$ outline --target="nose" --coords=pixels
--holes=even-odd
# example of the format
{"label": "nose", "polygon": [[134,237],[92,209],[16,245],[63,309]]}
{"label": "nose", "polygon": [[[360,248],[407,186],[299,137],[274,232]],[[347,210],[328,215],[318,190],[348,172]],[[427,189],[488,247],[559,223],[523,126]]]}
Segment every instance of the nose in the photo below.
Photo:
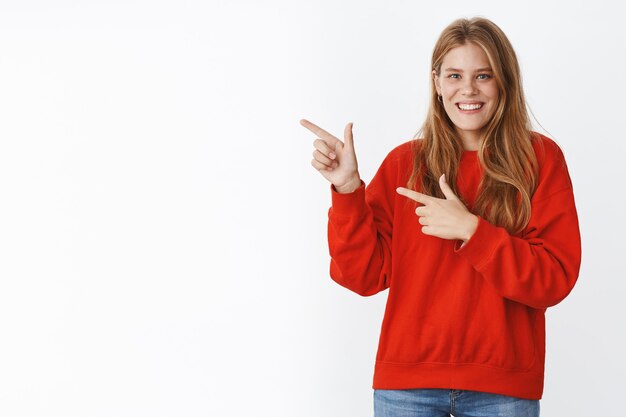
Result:
{"label": "nose", "polygon": [[465,95],[472,95],[477,93],[477,90],[474,79],[468,78],[467,80],[462,87],[462,93]]}

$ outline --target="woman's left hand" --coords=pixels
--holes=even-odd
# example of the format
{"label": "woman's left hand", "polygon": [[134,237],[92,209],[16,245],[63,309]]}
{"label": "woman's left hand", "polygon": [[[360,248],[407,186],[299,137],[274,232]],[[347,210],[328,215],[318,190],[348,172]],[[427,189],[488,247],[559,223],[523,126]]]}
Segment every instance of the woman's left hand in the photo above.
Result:
{"label": "woman's left hand", "polygon": [[441,188],[446,199],[442,199],[430,196],[402,187],[396,188],[398,193],[424,205],[416,208],[415,212],[419,217],[419,223],[423,226],[421,230],[425,234],[447,239],[458,239],[467,242],[477,228],[478,222],[478,217],[467,210],[464,204],[454,193],[446,181],[445,174],[440,177],[439,182]]}

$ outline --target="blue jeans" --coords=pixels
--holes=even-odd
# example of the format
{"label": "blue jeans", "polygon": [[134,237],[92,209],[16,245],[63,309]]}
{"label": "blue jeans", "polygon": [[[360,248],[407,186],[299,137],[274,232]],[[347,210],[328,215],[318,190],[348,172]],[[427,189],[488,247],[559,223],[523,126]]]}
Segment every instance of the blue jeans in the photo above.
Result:
{"label": "blue jeans", "polygon": [[374,389],[374,417],[447,417],[451,414],[455,417],[539,417],[540,409],[539,400],[531,400],[496,394],[467,390],[445,389],[422,389],[388,390]]}

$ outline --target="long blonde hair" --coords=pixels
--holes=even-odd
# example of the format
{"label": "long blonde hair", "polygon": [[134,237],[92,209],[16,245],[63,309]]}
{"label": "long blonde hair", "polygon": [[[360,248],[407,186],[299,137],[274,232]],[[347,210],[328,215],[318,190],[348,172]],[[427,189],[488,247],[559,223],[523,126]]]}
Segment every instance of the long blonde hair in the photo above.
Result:
{"label": "long blonde hair", "polygon": [[[512,234],[518,233],[525,228],[529,221],[531,212],[531,198],[537,186],[538,165],[531,141],[536,138],[528,115],[522,86],[520,70],[516,55],[510,42],[501,29],[488,19],[476,17],[471,19],[457,19],[444,29],[435,45],[432,56],[432,68],[439,77],[444,56],[452,49],[470,42],[480,47],[487,54],[499,91],[499,97],[493,117],[484,128],[478,152],[478,158],[484,172],[472,212],[493,224],[503,227]],[[431,76],[431,100],[426,120],[415,136],[424,140],[414,140],[414,165],[407,187],[415,190],[418,182],[423,193],[445,199],[438,182],[439,177],[445,173],[448,184],[461,199],[456,186],[457,172],[463,150],[462,143],[437,94],[435,83]]]}

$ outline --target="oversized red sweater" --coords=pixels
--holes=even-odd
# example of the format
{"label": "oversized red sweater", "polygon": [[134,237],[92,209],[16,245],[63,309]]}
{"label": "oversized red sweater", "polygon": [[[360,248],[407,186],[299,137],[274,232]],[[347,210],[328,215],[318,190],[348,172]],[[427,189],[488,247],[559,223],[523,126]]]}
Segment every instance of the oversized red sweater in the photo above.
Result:
{"label": "oversized red sweater", "polygon": [[[545,351],[545,310],[565,299],[577,281],[581,258],[581,241],[572,185],[563,154],[555,142],[537,132],[533,145],[540,167],[538,188],[532,197],[532,210],[529,224],[521,233],[513,235],[479,217],[476,231],[462,248],[460,240],[448,240],[422,233],[414,208],[395,188],[406,185],[412,169],[411,141],[398,146],[389,153],[367,187],[364,182],[353,193],[339,194],[331,184],[332,206],[329,210],[328,235],[331,259],[330,274],[334,281],[364,297],[389,289],[380,335],[373,380],[373,389],[441,388],[473,390],[539,400],[543,394]],[[476,151],[464,151],[460,162],[457,185],[471,212],[482,173]]]}

